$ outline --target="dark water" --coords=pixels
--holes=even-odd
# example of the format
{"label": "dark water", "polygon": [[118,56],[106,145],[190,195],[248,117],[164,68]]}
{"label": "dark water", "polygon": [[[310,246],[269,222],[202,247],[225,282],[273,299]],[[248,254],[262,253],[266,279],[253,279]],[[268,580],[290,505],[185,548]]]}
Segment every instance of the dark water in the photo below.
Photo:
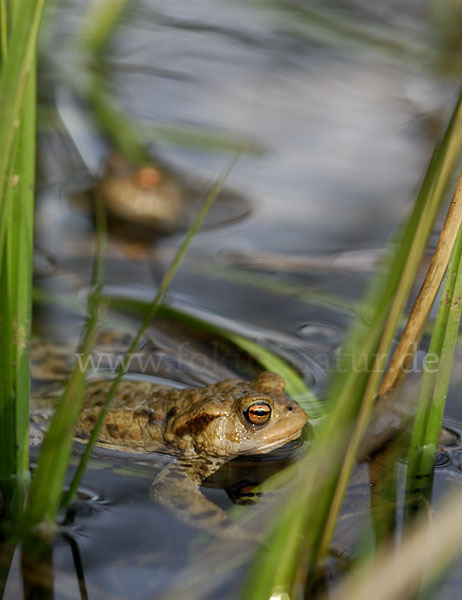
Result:
{"label": "dark water", "polygon": [[[277,3],[200,2],[137,2],[130,7],[113,40],[108,55],[110,91],[126,113],[146,124],[215,132],[224,138],[243,138],[264,150],[259,156],[243,154],[229,176],[225,190],[170,288],[168,303],[257,340],[297,366],[317,394],[324,389],[327,371],[382,251],[411,206],[430,155],[451,110],[458,83],[450,28],[441,33],[439,14],[414,1],[374,7],[362,2],[300,3],[302,14],[281,9]],[[164,459],[154,457],[141,466],[123,457],[100,455],[86,474],[83,494],[54,549],[55,598],[79,598],[76,569],[82,568],[89,598],[149,598],[166,593],[175,582],[175,597],[236,598],[247,561],[235,566],[225,543],[207,539],[148,500],[148,488]],[[37,246],[51,262],[53,274],[38,282],[45,291],[71,293],[77,304],[84,301],[92,263],[91,252],[77,252],[93,234],[92,216],[74,197],[90,187],[110,148],[107,139],[92,127],[91,117],[77,93],[84,76],[78,55],[69,46],[83,22],[83,2],[65,2],[53,6],[43,36],[40,96],[43,108],[63,121],[42,123],[40,134],[40,192],[37,204]],[[193,332],[159,323],[150,330],[146,348],[159,356],[156,371],[148,374],[178,384],[200,385],[231,376],[250,377],[256,365],[231,351],[205,342]],[[133,256],[113,242],[107,265],[107,291],[150,300],[182,236],[178,233],[148,240],[149,251]],[[153,137],[153,152],[200,191],[208,189],[229,159],[230,153],[200,146],[196,138],[188,146]],[[241,480],[266,478],[284,460],[229,467],[204,493],[225,509],[232,505],[228,495]],[[47,304],[37,308],[37,328],[44,335],[75,335],[83,321]],[[460,444],[440,456],[436,472],[435,497],[462,481],[462,448]],[[455,431],[461,431],[459,352],[447,409],[448,421]],[[368,478],[352,486],[345,510],[368,501]],[[5,597],[20,598],[20,578],[13,570]],[[439,597],[454,598],[460,578],[455,572]],[[113,318],[134,328],[135,320],[112,314]],[[360,28],[353,35],[344,22]],[[186,339],[189,350],[178,357]]]}

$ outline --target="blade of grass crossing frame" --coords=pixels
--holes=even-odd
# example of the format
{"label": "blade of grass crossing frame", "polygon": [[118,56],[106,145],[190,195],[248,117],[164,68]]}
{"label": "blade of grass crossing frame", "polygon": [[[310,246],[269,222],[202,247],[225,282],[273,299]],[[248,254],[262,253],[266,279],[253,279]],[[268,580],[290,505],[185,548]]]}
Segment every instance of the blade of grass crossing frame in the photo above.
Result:
{"label": "blade of grass crossing frame", "polygon": [[111,94],[103,75],[104,68],[95,69],[93,64],[96,57],[102,54],[112,35],[129,0],[114,0],[110,4],[104,0],[96,0],[90,7],[85,20],[85,26],[78,37],[77,44],[81,52],[87,53],[91,57],[92,67],[86,67],[89,76],[85,91],[87,99],[92,106],[99,125],[109,134],[116,148],[127,158],[135,164],[141,164],[149,160],[139,128],[132,120],[128,119],[123,110],[118,107]]}
{"label": "blade of grass crossing frame", "polygon": [[[74,429],[82,405],[86,370],[80,368],[80,364],[76,362],[62,397],[58,402],[47,433],[44,438],[35,473],[31,485],[24,520],[29,529],[40,522],[54,523],[59,507],[65,478],[71,454]],[[82,364],[87,365],[93,344],[98,322],[104,278],[104,264],[106,249],[106,225],[104,209],[101,200],[97,197],[95,205],[97,236],[97,251],[93,274],[93,289],[88,300],[88,316],[80,350],[82,354]]]}
{"label": "blade of grass crossing frame", "polygon": [[[156,124],[136,120],[127,116],[126,111],[116,103],[106,80],[104,60],[104,52],[130,0],[114,0],[111,4],[102,0],[97,0],[90,7],[85,17],[85,24],[74,43],[78,48],[79,52],[90,59],[81,66],[88,74],[87,84],[83,91],[94,111],[98,124],[107,134],[118,151],[135,164],[140,164],[152,161],[152,157],[145,147],[154,140],[185,146],[190,146],[199,149],[232,152],[239,146],[241,152],[259,155],[264,152],[263,148],[254,141],[243,138],[230,138],[229,132],[225,135],[217,132],[206,132],[202,129],[175,125]],[[83,93],[79,88],[78,93]]]}
{"label": "blade of grass crossing frame", "polygon": [[246,352],[261,364],[262,367],[270,371],[273,371],[282,376],[286,384],[285,389],[286,393],[300,404],[311,418],[316,418],[322,416],[323,412],[320,403],[298,374],[283,360],[275,354],[254,341],[237,334],[220,330],[222,336],[232,342],[239,348]]}
{"label": "blade of grass crossing frame", "polygon": [[[316,418],[323,415],[323,409],[319,401],[300,376],[286,361],[257,342],[228,330],[203,319],[171,306],[162,305],[159,309],[159,315],[179,322],[183,322],[205,332],[214,334],[230,342],[238,348],[244,351],[260,364],[263,368],[278,373],[286,381],[285,392],[299,403],[311,418]],[[110,298],[112,307],[124,310],[138,310],[145,313],[149,306],[147,302],[111,296]]]}
{"label": "blade of grass crossing frame", "polygon": [[36,95],[35,90],[35,74],[30,75],[28,85],[23,120],[18,140],[19,144],[18,161],[18,174],[11,169],[10,185],[11,197],[9,210],[11,219],[7,239],[7,252],[11,259],[8,270],[8,287],[11,294],[14,313],[13,330],[14,334],[13,347],[15,370],[15,388],[17,419],[16,430],[19,473],[25,475],[28,471],[29,395],[29,348],[32,293],[33,235],[34,192],[35,176],[35,133],[36,129],[35,114]]}
{"label": "blade of grass crossing frame", "polygon": [[155,295],[142,323],[124,356],[123,360],[107,394],[79,464],[68,491],[64,495],[62,505],[67,506],[72,500],[77,490],[84,473],[94,446],[103,425],[112,400],[117,390],[118,385],[130,362],[132,354],[136,349],[144,333],[159,310],[162,301],[187,251],[191,242],[203,223],[209,211],[221,190],[225,181],[238,157],[236,153],[226,166],[222,173],[205,200],[197,216],[179,247]]}
{"label": "blade of grass crossing frame", "polygon": [[[230,342],[251,356],[265,369],[273,371],[281,375],[286,383],[285,392],[298,402],[311,418],[317,418],[324,414],[323,408],[314,394],[305,383],[302,378],[286,361],[257,342],[236,334],[205,320],[190,314],[180,309],[162,304],[158,310],[159,317],[170,318],[178,322],[183,322],[196,327],[201,331],[210,332]],[[39,302],[56,304],[68,310],[82,314],[82,310],[76,305],[74,295],[51,295],[38,288],[34,288],[33,293],[34,301]],[[109,307],[121,311],[140,312],[145,314],[150,305],[148,301],[134,300],[129,298],[113,296],[103,296]]]}
{"label": "blade of grass crossing frame", "polygon": [[105,0],[98,0],[95,2],[91,3],[86,15],[85,16],[85,24],[79,34],[79,45],[81,49],[94,55],[102,51],[118,22],[127,4],[131,0],[112,0],[110,3]]}

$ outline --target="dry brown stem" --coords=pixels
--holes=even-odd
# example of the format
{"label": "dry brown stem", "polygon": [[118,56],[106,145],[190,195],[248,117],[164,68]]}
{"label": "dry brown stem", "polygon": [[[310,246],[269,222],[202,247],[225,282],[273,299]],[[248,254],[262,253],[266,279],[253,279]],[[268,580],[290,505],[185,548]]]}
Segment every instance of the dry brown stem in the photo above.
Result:
{"label": "dry brown stem", "polygon": [[394,395],[392,392],[399,389],[407,373],[407,369],[413,358],[429,314],[443,279],[457,235],[462,223],[462,171],[461,171],[451,203],[440,235],[439,241],[434,253],[425,278],[411,312],[401,339],[394,353],[390,364],[382,381],[378,394],[379,398],[386,398],[385,402],[391,402]]}

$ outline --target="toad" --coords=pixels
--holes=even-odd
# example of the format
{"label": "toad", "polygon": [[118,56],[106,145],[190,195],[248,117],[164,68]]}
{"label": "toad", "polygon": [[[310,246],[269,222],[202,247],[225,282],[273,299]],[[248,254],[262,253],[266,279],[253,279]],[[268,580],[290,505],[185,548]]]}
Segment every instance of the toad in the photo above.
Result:
{"label": "toad", "polygon": [[[174,512],[179,519],[216,535],[233,536],[245,533],[227,517],[226,513],[203,495],[199,488],[202,482],[225,463],[238,456],[265,454],[299,437],[308,417],[298,404],[284,394],[284,379],[275,373],[262,372],[253,381],[227,380],[198,389],[181,389],[153,384],[146,381],[121,381],[98,440],[98,446],[137,453],[160,452],[176,456],[176,462],[168,465],[158,474],[150,488],[150,497]],[[84,441],[88,439],[111,382],[106,380],[93,382],[87,386],[83,407],[76,431],[76,439]]]}

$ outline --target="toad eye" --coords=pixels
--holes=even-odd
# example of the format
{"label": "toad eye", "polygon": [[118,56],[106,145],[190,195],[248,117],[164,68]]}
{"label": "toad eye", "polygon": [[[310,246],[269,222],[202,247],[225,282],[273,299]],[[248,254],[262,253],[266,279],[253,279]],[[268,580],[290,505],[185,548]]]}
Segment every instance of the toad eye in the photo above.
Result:
{"label": "toad eye", "polygon": [[271,415],[271,408],[269,404],[265,402],[259,401],[252,404],[244,411],[244,415],[247,421],[252,424],[257,425],[261,425],[266,423],[270,419]]}

